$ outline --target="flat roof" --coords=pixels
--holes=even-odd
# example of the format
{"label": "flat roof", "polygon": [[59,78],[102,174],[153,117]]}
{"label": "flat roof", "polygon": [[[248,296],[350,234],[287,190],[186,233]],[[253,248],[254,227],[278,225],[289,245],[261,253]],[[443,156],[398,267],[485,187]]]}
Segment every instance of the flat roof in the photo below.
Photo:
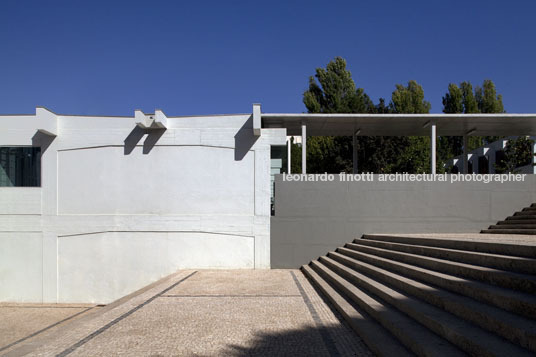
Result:
{"label": "flat roof", "polygon": [[511,114],[507,113],[495,114],[310,114],[306,113],[302,114],[262,113],[262,128],[287,128],[287,135],[301,135],[301,125],[305,123],[308,136],[350,136],[358,131],[357,135],[364,136],[430,136],[430,124],[435,123],[438,136],[461,136],[465,135],[482,136],[489,136],[496,135],[507,136],[536,135],[536,114]]}

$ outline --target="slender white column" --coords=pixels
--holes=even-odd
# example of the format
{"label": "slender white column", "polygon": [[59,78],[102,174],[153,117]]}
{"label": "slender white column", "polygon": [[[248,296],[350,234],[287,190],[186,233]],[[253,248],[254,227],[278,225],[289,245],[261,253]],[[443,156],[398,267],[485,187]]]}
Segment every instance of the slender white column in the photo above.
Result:
{"label": "slender white column", "polygon": [[462,173],[467,174],[468,172],[468,139],[467,135],[464,135],[463,138],[463,151],[462,160],[463,166]]}
{"label": "slender white column", "polygon": [[306,139],[307,141],[306,134],[306,125],[304,124],[302,124],[302,174],[306,174],[307,170],[306,172]]}
{"label": "slender white column", "polygon": [[431,129],[430,133],[431,135],[431,172],[432,174],[436,174],[436,124],[432,123],[430,127]]}
{"label": "slender white column", "polygon": [[[536,174],[536,140],[534,144],[533,143],[533,148],[532,152],[533,158],[532,163],[533,161],[533,174]],[[534,139],[534,137],[531,137],[531,139]]]}
{"label": "slender white column", "polygon": [[358,164],[357,145],[357,136],[354,132],[353,139],[353,173],[356,174],[358,173]]}
{"label": "slender white column", "polygon": [[291,172],[291,162],[292,158],[291,153],[291,137],[288,137],[287,140],[287,174],[290,174]]}

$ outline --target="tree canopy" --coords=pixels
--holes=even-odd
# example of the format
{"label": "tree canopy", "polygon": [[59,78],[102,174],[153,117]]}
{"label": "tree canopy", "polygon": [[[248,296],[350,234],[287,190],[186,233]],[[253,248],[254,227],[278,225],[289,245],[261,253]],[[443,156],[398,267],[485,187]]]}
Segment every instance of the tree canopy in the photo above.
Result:
{"label": "tree canopy", "polygon": [[[396,84],[388,105],[384,98],[380,98],[376,105],[362,88],[357,87],[344,59],[337,57],[327,64],[326,68],[317,68],[314,75],[309,78],[308,88],[303,94],[303,103],[309,113],[430,113],[431,105],[425,98],[423,86],[411,79],[406,85]],[[360,172],[390,173],[395,172],[407,172],[416,173],[429,172],[430,168],[429,147],[430,137],[372,137],[358,136],[357,141],[358,165]],[[471,82],[465,81],[458,84],[450,83],[446,94],[442,99],[444,113],[503,113],[504,109],[501,95],[497,93],[494,83],[490,80],[485,80],[482,85],[473,89]],[[352,137],[332,136],[330,137],[309,137],[307,143],[307,171],[311,173],[325,173],[352,172]],[[440,136],[438,140],[438,172],[443,171],[446,159],[462,154],[462,138]],[[497,137],[470,137],[469,150],[488,142],[497,139]],[[301,168],[301,160],[296,161],[300,156],[298,146],[293,143],[293,171],[298,172]]]}

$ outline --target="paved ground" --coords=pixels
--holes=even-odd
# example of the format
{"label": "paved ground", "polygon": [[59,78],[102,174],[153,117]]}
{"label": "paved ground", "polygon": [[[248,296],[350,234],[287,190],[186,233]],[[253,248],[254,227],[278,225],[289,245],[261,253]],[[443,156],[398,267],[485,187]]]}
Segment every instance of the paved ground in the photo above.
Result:
{"label": "paved ground", "polygon": [[33,338],[35,336],[51,331],[68,322],[73,321],[90,311],[95,306],[78,304],[74,305],[64,304],[26,304],[0,303],[0,354],[6,353],[18,345]]}
{"label": "paved ground", "polygon": [[[197,271],[181,271],[129,297],[103,308],[89,308],[85,306],[57,306],[57,314],[47,312],[53,308],[37,307],[27,310],[21,306],[6,319],[0,319],[0,335],[7,331],[13,331],[0,341],[0,354],[4,353],[9,356],[108,356],[112,355],[159,356],[249,356],[253,355],[302,356],[368,356],[372,355],[363,343],[322,299],[299,270],[242,270],[222,271],[201,270]],[[35,332],[77,313],[78,315],[34,336]],[[46,313],[24,312],[37,309]]]}

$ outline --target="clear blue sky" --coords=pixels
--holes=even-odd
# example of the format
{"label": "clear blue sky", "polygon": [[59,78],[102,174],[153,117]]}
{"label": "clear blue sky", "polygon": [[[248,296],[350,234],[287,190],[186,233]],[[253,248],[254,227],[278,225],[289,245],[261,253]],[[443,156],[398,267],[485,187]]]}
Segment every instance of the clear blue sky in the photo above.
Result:
{"label": "clear blue sky", "polygon": [[59,113],[129,115],[137,108],[150,112],[159,107],[169,115],[184,115],[251,112],[252,102],[260,102],[264,112],[303,112],[302,95],[315,68],[324,66],[337,55],[345,58],[356,82],[376,101],[380,97],[390,98],[395,84],[414,79],[424,86],[426,99],[432,102],[432,112],[442,112],[441,100],[449,82],[469,81],[480,85],[484,79],[492,79],[503,97],[507,112],[536,112],[536,1],[435,1],[250,1],[42,1],[2,0],[0,4],[0,113],[33,113],[35,106],[45,106]]}

